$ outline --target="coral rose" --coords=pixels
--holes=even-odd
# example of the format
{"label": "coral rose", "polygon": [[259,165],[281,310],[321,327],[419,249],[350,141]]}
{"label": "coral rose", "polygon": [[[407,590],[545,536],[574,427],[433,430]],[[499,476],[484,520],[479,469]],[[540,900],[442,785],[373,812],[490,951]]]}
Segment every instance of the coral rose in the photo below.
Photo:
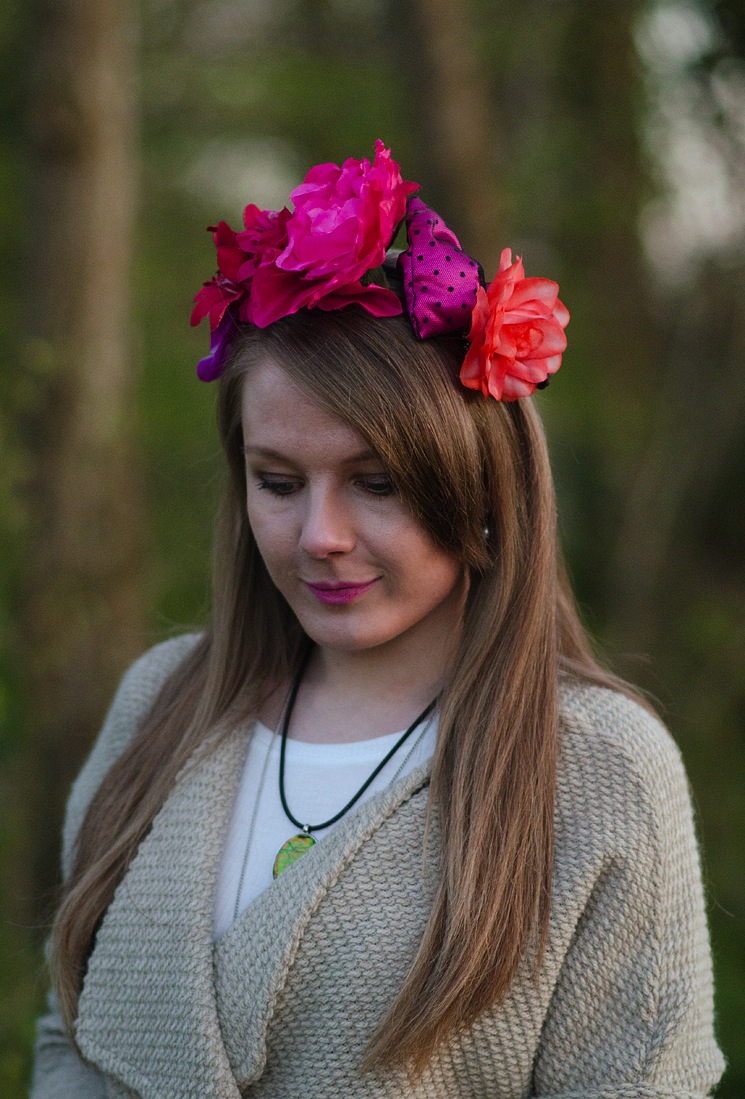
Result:
{"label": "coral rose", "polygon": [[470,345],[460,372],[460,379],[464,385],[500,400],[510,401],[529,396],[558,370],[567,341],[564,331],[570,314],[558,297],[559,287],[554,281],[541,278],[526,278],[520,258],[513,263],[510,248],[502,252],[498,274],[486,291],[480,285],[473,310],[468,338]]}

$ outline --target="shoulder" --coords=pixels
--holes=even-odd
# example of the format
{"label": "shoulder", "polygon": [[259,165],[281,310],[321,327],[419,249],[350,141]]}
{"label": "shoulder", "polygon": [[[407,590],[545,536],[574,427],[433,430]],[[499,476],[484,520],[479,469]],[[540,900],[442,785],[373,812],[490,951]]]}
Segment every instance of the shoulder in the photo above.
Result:
{"label": "shoulder", "polygon": [[560,691],[560,717],[562,733],[562,759],[566,766],[589,768],[596,771],[599,777],[608,772],[623,774],[630,778],[635,778],[644,785],[657,785],[663,775],[674,781],[684,772],[680,751],[670,733],[657,716],[639,702],[618,691],[570,680],[562,684]]}
{"label": "shoulder", "polygon": [[630,841],[637,847],[643,839],[658,851],[664,836],[683,831],[692,837],[690,793],[686,774],[679,749],[667,729],[655,715],[634,699],[614,690],[569,681],[562,685],[560,693],[561,737],[557,789],[557,811],[575,835],[581,830],[589,842],[593,835],[604,844]]}
{"label": "shoulder", "polygon": [[186,634],[161,642],[147,651],[133,663],[125,673],[114,696],[101,732],[92,753],[110,766],[126,747],[134,735],[140,722],[147,713],[166,680],[195,647],[201,635],[197,634]]}
{"label": "shoulder", "polygon": [[202,636],[198,633],[189,633],[169,639],[155,645],[138,658],[126,671],[114,696],[108,716],[117,711],[126,711],[137,712],[140,716],[151,704],[166,679],[191,652]]}
{"label": "shoulder", "polygon": [[194,633],[179,636],[157,644],[135,661],[125,673],[114,696],[100,733],[82,769],[74,783],[68,801],[63,836],[63,870],[66,877],[69,872],[74,841],[88,806],[104,777],[132,740],[165,681],[194,648],[202,635]]}

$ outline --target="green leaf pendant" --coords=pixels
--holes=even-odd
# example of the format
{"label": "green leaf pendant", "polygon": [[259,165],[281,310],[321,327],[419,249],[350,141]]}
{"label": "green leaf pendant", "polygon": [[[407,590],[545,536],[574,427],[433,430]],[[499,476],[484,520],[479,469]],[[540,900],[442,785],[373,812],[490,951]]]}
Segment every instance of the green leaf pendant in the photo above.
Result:
{"label": "green leaf pendant", "polygon": [[287,840],[279,850],[275,859],[273,869],[273,875],[275,879],[289,866],[296,861],[312,847],[316,842],[308,833],[300,833]]}

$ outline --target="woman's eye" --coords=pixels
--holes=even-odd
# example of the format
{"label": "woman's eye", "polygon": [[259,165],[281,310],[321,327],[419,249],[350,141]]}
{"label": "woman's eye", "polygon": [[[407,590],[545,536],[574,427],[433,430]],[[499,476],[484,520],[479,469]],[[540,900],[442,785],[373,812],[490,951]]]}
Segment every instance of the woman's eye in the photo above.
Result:
{"label": "woman's eye", "polygon": [[297,486],[294,481],[284,480],[280,478],[272,478],[264,476],[258,479],[257,484],[257,488],[261,490],[267,490],[277,496],[287,496],[296,491]]}
{"label": "woman's eye", "polygon": [[383,497],[393,495],[395,490],[392,480],[386,476],[365,477],[361,483],[365,490],[373,495]]}

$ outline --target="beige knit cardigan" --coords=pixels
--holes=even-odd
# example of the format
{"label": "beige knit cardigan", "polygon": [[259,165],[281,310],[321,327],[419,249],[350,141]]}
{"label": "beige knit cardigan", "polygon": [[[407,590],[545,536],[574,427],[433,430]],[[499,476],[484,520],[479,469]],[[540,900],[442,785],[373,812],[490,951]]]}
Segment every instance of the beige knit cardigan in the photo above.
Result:
{"label": "beige knit cardigan", "polygon": [[[76,1030],[83,1062],[65,1037],[54,999],[39,1025],[32,1099],[383,1099],[697,1099],[709,1093],[724,1066],[712,1032],[711,966],[690,800],[678,752],[665,730],[637,704],[609,690],[574,685],[562,691],[563,731],[556,811],[555,875],[551,922],[544,965],[536,981],[525,963],[506,1000],[440,1049],[416,1083],[399,1070],[362,1073],[360,1063],[367,1041],[405,979],[435,895],[437,825],[424,867],[422,841],[428,790],[427,765],[402,778],[354,811],[255,900],[217,943],[212,942],[214,892],[221,851],[249,735],[247,727],[234,729],[200,765],[186,769],[153,824],[105,915],[85,978]],[[182,638],[159,645],[136,663],[124,678],[97,743],[70,796],[64,839],[64,868],[69,871],[73,842],[87,805],[109,767],[126,745],[165,677],[186,654],[194,638]]]}

